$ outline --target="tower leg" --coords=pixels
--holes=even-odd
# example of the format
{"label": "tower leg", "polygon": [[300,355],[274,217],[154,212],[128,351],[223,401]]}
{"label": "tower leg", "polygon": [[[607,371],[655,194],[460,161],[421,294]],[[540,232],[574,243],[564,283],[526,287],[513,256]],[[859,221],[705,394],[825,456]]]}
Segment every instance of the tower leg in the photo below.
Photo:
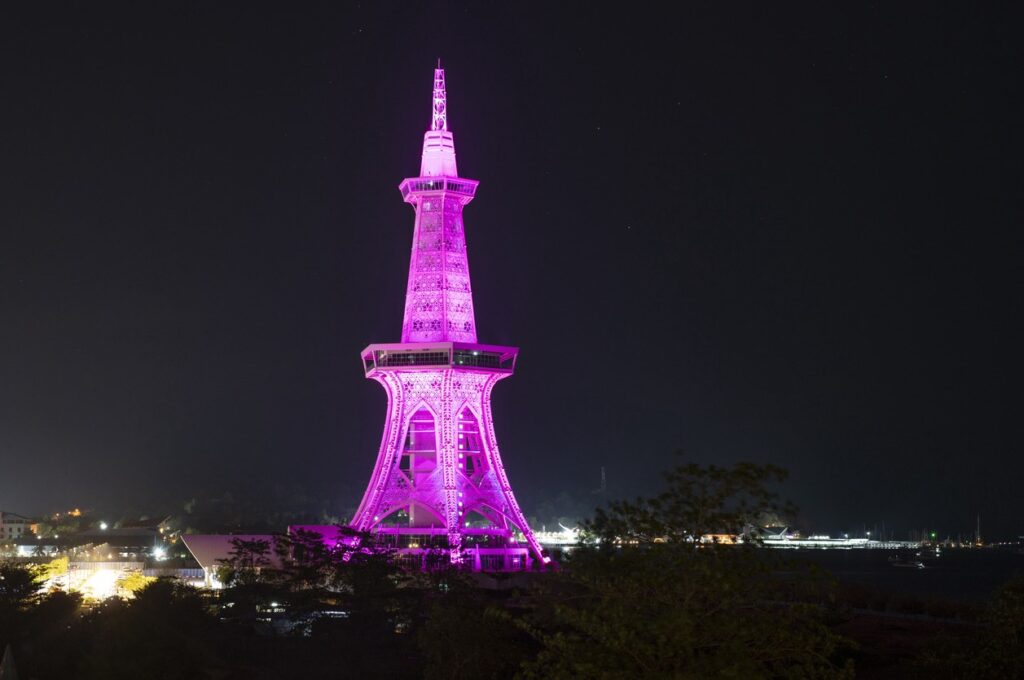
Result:
{"label": "tower leg", "polygon": [[[420,553],[436,547],[439,536],[446,537],[448,559],[455,564],[463,563],[475,570],[521,570],[533,562],[514,538],[516,528],[522,533],[529,551],[544,565],[549,563],[516,501],[501,460],[493,426],[490,398],[493,386],[508,373],[476,369],[444,368],[432,370],[375,370],[371,376],[383,385],[388,395],[388,416],[376,466],[352,525],[359,531],[372,531],[394,542],[401,553]],[[487,520],[484,526],[467,526],[470,516]]]}

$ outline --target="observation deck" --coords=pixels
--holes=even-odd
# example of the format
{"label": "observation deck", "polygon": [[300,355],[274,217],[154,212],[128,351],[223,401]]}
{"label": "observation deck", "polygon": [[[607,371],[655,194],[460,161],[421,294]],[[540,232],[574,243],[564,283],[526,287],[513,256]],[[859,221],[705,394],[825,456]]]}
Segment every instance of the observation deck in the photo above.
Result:
{"label": "observation deck", "polygon": [[445,368],[476,369],[490,372],[513,373],[519,348],[513,347],[451,342],[440,342],[436,343],[409,343],[371,344],[361,352],[366,377],[371,377],[379,370],[409,369],[434,370]]}
{"label": "observation deck", "polygon": [[443,192],[447,195],[461,197],[463,204],[469,203],[473,198],[479,182],[475,180],[455,177],[418,177],[404,179],[399,188],[405,202],[413,203],[422,195],[439,194]]}

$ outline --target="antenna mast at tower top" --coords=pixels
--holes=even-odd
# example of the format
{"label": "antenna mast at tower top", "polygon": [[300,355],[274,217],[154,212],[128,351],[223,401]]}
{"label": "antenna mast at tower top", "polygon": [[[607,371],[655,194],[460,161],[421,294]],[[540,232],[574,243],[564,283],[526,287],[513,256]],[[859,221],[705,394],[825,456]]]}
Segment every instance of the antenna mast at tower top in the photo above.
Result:
{"label": "antenna mast at tower top", "polygon": [[434,72],[433,103],[431,131],[447,131],[446,104],[445,77],[439,57],[437,67]]}

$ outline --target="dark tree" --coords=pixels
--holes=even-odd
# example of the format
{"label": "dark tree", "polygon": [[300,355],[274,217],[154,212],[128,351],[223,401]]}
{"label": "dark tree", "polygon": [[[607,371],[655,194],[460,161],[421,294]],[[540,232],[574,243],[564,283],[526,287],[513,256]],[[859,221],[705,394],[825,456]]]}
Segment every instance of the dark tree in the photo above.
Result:
{"label": "dark tree", "polygon": [[284,594],[280,585],[281,574],[272,561],[272,550],[271,541],[259,539],[237,539],[232,540],[232,549],[218,570],[218,577],[225,588],[219,593],[220,617],[255,625],[262,609],[268,608]]}
{"label": "dark tree", "polygon": [[155,680],[200,680],[207,678],[222,677],[226,663],[219,655],[217,640],[217,621],[201,593],[172,579],[161,578],[137,592],[131,601],[113,601],[89,615],[83,625],[92,628],[93,646],[84,656],[79,677],[85,680],[111,680],[147,678]]}
{"label": "dark tree", "polygon": [[0,646],[10,643],[16,643],[24,637],[24,626],[27,610],[39,600],[41,588],[40,568],[30,565],[23,565],[11,562],[0,564]]}
{"label": "dark tree", "polygon": [[24,565],[13,563],[2,563],[0,567],[0,611],[15,612],[26,608],[37,600],[42,588],[39,568],[33,565]]}
{"label": "dark tree", "polygon": [[481,589],[467,574],[451,571],[437,578],[433,589],[426,592],[422,601],[428,615],[417,632],[417,645],[424,660],[424,677],[428,680],[456,680],[476,678],[492,678],[499,679],[513,677],[523,662],[535,656],[538,650],[536,642],[517,625],[514,617],[518,615],[512,599],[503,594]]}
{"label": "dark tree", "polygon": [[561,574],[544,582],[535,596],[539,609],[521,622],[541,644],[541,652],[523,668],[524,677],[650,678],[676,677],[795,678],[851,678],[851,664],[840,659],[843,641],[823,623],[823,610],[816,604],[781,597],[788,590],[773,578],[775,563],[750,541],[742,545],[723,545],[695,540],[710,533],[739,534],[760,513],[785,506],[766,485],[782,478],[784,473],[776,467],[742,464],[729,468],[682,465],[667,474],[668,488],[655,498],[613,503],[585,526],[600,543],[572,551]]}
{"label": "dark tree", "polygon": [[768,485],[783,481],[788,473],[778,466],[740,463],[726,469],[713,465],[705,467],[691,463],[680,465],[665,473],[667,489],[652,498],[610,502],[607,510],[599,507],[593,520],[584,523],[584,527],[590,535],[606,543],[619,540],[646,543],[658,540],[695,543],[702,537],[717,535],[745,536],[756,540],[759,534],[758,519],[769,514],[792,514],[796,511],[792,504],[783,501]]}
{"label": "dark tree", "polygon": [[973,635],[965,638],[948,636],[941,637],[906,669],[905,676],[915,678],[945,680],[1024,680],[1024,575],[1017,575],[1004,585],[990,601],[981,622],[984,626]]}

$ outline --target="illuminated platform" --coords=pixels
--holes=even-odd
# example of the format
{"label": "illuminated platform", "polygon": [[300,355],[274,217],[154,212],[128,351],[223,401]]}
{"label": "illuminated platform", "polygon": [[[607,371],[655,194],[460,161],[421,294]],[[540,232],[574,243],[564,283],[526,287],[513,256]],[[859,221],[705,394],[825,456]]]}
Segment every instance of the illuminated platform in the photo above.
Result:
{"label": "illuminated platform", "polygon": [[441,343],[410,343],[372,344],[363,350],[362,355],[366,375],[370,377],[375,369],[381,368],[396,369],[402,368],[417,369],[434,369],[446,367],[468,369],[477,368],[513,373],[519,348],[511,347],[452,342]]}

